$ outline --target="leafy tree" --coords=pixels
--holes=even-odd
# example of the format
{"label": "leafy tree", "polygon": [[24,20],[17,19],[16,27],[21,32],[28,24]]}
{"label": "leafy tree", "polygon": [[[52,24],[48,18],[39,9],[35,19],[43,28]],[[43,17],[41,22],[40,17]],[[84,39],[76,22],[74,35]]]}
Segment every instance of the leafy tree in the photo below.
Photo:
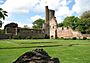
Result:
{"label": "leafy tree", "polygon": [[76,23],[78,23],[78,27],[76,29],[80,31],[82,32],[80,33],[85,33],[90,34],[90,11],[85,11],[80,17],[82,18]]}
{"label": "leafy tree", "polygon": [[37,19],[37,20],[33,22],[33,28],[38,28],[36,29],[40,28],[43,28],[43,23],[44,25],[45,20],[41,19]]}
{"label": "leafy tree", "polygon": [[29,28],[28,25],[24,25],[24,28]]}
{"label": "leafy tree", "polygon": [[62,27],[63,25],[63,23],[59,23],[58,26],[58,27]]}
{"label": "leafy tree", "polygon": [[80,31],[82,32],[80,33],[86,34],[84,33],[90,34],[90,18],[86,19],[81,19],[77,22],[78,26],[75,28]]}
{"label": "leafy tree", "polygon": [[90,10],[88,11],[86,11],[83,13],[82,14],[80,17],[83,19],[86,18],[84,19],[90,18]]}
{"label": "leafy tree", "polygon": [[[5,20],[5,16],[9,16],[7,14],[7,11],[4,11],[1,7],[0,9],[0,18],[1,19]],[[2,26],[2,21],[0,19],[0,26],[1,28]]]}
{"label": "leafy tree", "polygon": [[75,29],[78,25],[77,26],[77,21],[79,21],[79,18],[74,16],[69,16],[65,18],[63,22],[63,24],[65,27],[69,27],[68,26],[75,30]]}

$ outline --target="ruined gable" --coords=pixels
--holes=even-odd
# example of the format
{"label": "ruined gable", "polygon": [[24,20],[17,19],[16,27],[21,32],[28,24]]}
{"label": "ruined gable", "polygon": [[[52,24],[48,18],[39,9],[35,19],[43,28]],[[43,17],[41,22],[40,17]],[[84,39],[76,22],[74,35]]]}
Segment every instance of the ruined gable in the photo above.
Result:
{"label": "ruined gable", "polygon": [[50,22],[49,26],[50,24],[50,38],[55,38],[53,39],[57,38],[57,23],[56,18],[52,18],[49,22]]}

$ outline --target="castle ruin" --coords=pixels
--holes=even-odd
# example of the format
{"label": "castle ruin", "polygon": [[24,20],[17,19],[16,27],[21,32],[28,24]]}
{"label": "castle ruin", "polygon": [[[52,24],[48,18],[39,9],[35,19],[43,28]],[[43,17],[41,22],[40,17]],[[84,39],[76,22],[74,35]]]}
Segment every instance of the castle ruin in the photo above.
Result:
{"label": "castle ruin", "polygon": [[74,38],[72,37],[80,38],[85,37],[90,38],[90,35],[85,35],[84,33],[84,35],[79,32],[80,31],[75,31],[73,30],[69,27],[63,27],[65,28],[61,27],[57,27],[57,21],[55,15],[55,10],[52,10],[47,7],[49,6],[45,6],[45,21],[44,25],[42,29],[27,29],[25,28],[26,29],[17,26],[19,25],[15,23],[11,23],[6,25],[5,24],[4,31],[6,35],[12,35],[10,36],[14,35],[18,35],[22,37],[23,35],[23,37],[26,36],[24,37],[37,38],[47,38],[47,37],[51,39],[62,38]]}
{"label": "castle ruin", "polygon": [[48,6],[45,6],[45,19],[46,17],[45,22],[45,32],[48,37],[49,35],[49,38],[56,38],[57,36],[57,23],[55,15],[55,10],[52,10],[48,9]]}
{"label": "castle ruin", "polygon": [[48,9],[48,6],[45,6],[45,17],[46,17],[45,21],[46,27],[45,28],[45,32],[49,37],[50,39],[54,38],[52,39],[59,38],[63,38],[61,37],[66,38],[70,38],[74,37],[78,38],[82,37],[82,35],[79,31],[75,31],[70,28],[64,27],[65,28],[59,27],[57,27],[57,21],[55,15],[55,10],[52,10]]}

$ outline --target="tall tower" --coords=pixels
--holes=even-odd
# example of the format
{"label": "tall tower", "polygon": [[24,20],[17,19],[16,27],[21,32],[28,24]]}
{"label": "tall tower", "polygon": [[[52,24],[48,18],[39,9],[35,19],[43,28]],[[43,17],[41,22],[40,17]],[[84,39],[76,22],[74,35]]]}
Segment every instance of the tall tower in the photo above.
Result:
{"label": "tall tower", "polygon": [[57,34],[57,22],[55,16],[55,10],[52,10],[48,9],[48,6],[45,6],[45,32],[46,36],[48,36],[50,38],[56,38]]}
{"label": "tall tower", "polygon": [[45,6],[45,34],[48,39],[49,37],[49,33],[50,35],[49,30],[49,11],[48,6]]}
{"label": "tall tower", "polygon": [[49,11],[48,6],[45,6],[45,23],[49,24]]}

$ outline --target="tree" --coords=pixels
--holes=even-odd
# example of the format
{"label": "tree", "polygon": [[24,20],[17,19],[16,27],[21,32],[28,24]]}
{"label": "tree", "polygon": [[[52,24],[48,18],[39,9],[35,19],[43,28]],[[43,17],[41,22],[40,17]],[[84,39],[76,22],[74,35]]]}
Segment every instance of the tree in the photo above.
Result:
{"label": "tree", "polygon": [[90,10],[88,11],[83,12],[81,16],[80,15],[81,19],[82,19],[86,18],[84,19],[90,18]]}
{"label": "tree", "polygon": [[85,33],[90,34],[90,11],[84,11],[86,12],[82,13],[81,17],[80,15],[81,19],[76,23],[78,23],[78,27],[76,29],[80,31],[82,32],[80,33],[84,33],[85,35]]}
{"label": "tree", "polygon": [[36,29],[40,28],[43,28],[43,23],[44,25],[45,20],[41,19],[37,19],[37,20],[33,22],[33,28],[38,28]]}
{"label": "tree", "polygon": [[78,26],[75,28],[80,31],[82,32],[80,33],[86,34],[84,33],[90,34],[90,18],[86,18],[88,19],[81,19],[77,22]]}
{"label": "tree", "polygon": [[58,23],[58,27],[62,27],[63,25],[63,23]]}
{"label": "tree", "polygon": [[65,27],[69,27],[68,26],[75,30],[75,29],[77,26],[77,21],[79,21],[79,18],[74,16],[69,16],[65,18],[63,22],[63,24]]}
{"label": "tree", "polygon": [[[5,16],[9,16],[7,14],[7,11],[4,11],[1,7],[0,9],[0,18],[1,19],[5,20]],[[0,26],[1,28],[2,26],[2,21],[0,19]]]}
{"label": "tree", "polygon": [[24,28],[29,28],[28,25],[24,25]]}

